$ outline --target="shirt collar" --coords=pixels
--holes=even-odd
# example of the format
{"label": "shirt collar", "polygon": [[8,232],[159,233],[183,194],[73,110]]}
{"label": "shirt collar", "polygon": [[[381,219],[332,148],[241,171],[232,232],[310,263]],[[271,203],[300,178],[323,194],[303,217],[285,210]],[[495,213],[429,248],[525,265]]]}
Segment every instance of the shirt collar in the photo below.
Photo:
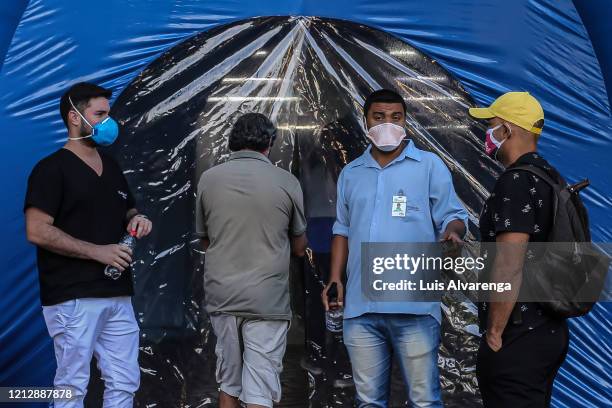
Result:
{"label": "shirt collar", "polygon": [[[394,163],[402,161],[407,158],[417,161],[421,162],[421,154],[414,144],[413,140],[408,140],[408,141],[400,155],[387,165],[386,167],[388,167]],[[367,167],[371,167],[380,168],[380,165],[376,161],[371,154],[372,146],[373,145],[369,145],[365,152],[361,155],[359,164],[363,164]]]}
{"label": "shirt collar", "polygon": [[509,169],[518,166],[522,165],[529,164],[549,169],[550,167],[546,160],[536,152],[528,152],[519,157],[515,162],[508,167]]}
{"label": "shirt collar", "polygon": [[254,159],[264,161],[271,164],[271,162],[268,157],[261,153],[253,150],[239,150],[241,151],[232,152],[230,155],[229,160],[242,159]]}

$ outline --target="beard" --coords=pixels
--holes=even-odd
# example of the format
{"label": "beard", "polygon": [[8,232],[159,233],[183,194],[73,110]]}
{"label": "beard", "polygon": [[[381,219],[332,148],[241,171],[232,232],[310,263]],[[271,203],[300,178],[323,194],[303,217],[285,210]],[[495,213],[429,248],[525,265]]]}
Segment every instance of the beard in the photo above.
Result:
{"label": "beard", "polygon": [[83,137],[87,136],[91,134],[90,130],[91,128],[82,121],[80,127],[79,132],[79,136],[82,137]]}
{"label": "beard", "polygon": [[[90,135],[91,133],[91,128],[87,125],[82,122],[79,131],[80,137],[84,137]],[[93,141],[91,137],[90,138],[82,139],[81,140],[82,143],[90,147],[94,147],[98,145]]]}

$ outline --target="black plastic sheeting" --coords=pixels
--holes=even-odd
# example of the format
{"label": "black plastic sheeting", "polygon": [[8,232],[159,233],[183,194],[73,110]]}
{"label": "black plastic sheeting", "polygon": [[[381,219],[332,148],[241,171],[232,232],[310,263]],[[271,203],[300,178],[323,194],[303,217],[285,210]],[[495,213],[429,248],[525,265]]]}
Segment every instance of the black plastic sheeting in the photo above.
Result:
{"label": "black plastic sheeting", "polygon": [[[396,89],[406,98],[408,135],[419,148],[437,153],[451,170],[457,193],[470,213],[471,238],[477,229],[477,216],[500,168],[482,152],[483,127],[468,117],[465,111],[474,103],[458,83],[434,61],[391,35],[359,24],[338,20],[298,17],[268,17],[236,22],[196,36],[170,49],[146,68],[117,98],[111,113],[122,125],[122,137],[111,150],[119,160],[143,212],[149,215],[156,227],[150,238],[137,248],[135,271],[135,306],[142,329],[141,348],[142,384],[136,400],[139,406],[203,406],[216,403],[217,393],[214,372],[214,335],[203,307],[203,256],[193,235],[195,187],[201,172],[228,159],[227,137],[233,123],[241,113],[260,112],[270,117],[280,131],[270,156],[274,164],[292,172],[301,182],[304,191],[310,248],[304,260],[293,260],[291,286],[294,319],[282,380],[284,392],[280,406],[351,406],[354,395],[349,364],[341,337],[325,333],[320,293],[328,272],[331,230],[335,214],[336,179],[343,166],[360,155],[367,146],[363,124],[362,103],[371,90],[386,87]],[[479,339],[475,306],[467,297],[444,298],[442,337],[439,359],[444,399],[447,407],[480,406],[475,373],[475,358]],[[400,375],[394,371],[392,385],[392,406],[405,406],[405,395]]]}

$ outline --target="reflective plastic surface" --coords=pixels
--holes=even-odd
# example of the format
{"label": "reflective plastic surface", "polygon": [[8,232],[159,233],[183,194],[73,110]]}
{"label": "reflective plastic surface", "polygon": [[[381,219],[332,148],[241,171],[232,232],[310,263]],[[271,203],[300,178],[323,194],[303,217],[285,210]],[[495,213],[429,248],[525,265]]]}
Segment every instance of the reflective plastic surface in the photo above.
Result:
{"label": "reflective plastic surface", "polygon": [[[297,1],[106,0],[101,8],[99,2],[55,0],[15,0],[7,3],[0,15],[0,123],[3,133],[0,142],[1,225],[0,263],[4,268],[0,308],[0,385],[51,385],[55,367],[51,342],[39,307],[35,247],[26,241],[22,205],[27,176],[35,163],[64,144],[67,133],[57,111],[60,95],[74,82],[86,79],[114,90],[114,101],[147,66],[167,51],[202,32],[254,16],[289,15],[338,17],[378,29],[417,47],[454,75],[479,105],[485,105],[508,90],[528,90],[540,100],[546,113],[546,124],[539,145],[540,152],[572,183],[588,176],[592,185],[582,194],[591,217],[593,239],[599,243],[612,240],[612,188],[609,162],[612,122],[605,80],[610,61],[597,52],[597,46],[608,43],[607,30],[598,30],[584,14],[580,16],[571,0],[512,1],[474,0],[468,2],[428,1],[317,0]],[[143,386],[136,403],[163,406],[210,404],[206,396],[216,395],[210,383],[211,338],[204,317],[199,314],[201,270],[193,269],[198,262],[181,252],[189,240],[167,233],[170,228],[183,228],[184,218],[155,217],[163,232],[150,238],[157,247],[147,241],[139,242],[139,257],[153,263],[151,274],[141,261],[136,279],[142,292],[135,305],[143,326]],[[570,320],[571,339],[569,354],[555,381],[553,407],[609,406],[609,328],[612,323],[612,304],[601,302],[587,316]],[[340,135],[359,131],[360,122],[340,120],[316,134],[325,148],[309,150],[300,143],[301,180],[322,197],[333,195],[333,176],[316,164],[323,161],[333,168],[358,155],[364,143],[339,151],[333,150],[334,136],[346,147],[353,141]],[[306,273],[311,264],[326,266],[329,228],[326,200],[320,200],[322,217],[318,218],[311,200],[310,237],[315,256],[307,264],[293,270],[294,282],[317,292],[321,286],[315,275]],[[299,366],[304,332],[292,332],[292,343],[299,349],[288,352],[283,383],[291,386],[283,398],[283,404],[303,403],[308,378]],[[140,163],[123,160],[132,173],[137,169],[142,179],[131,179],[133,189],[149,189],[146,183],[163,178],[157,173],[166,170],[161,161]],[[294,298],[294,309],[320,316],[318,297],[309,293],[303,301]],[[303,327],[309,340],[323,331],[315,319],[299,319],[292,327]],[[604,24],[610,8],[607,2],[586,2]],[[347,69],[351,78],[339,77],[351,89],[352,80],[360,87],[357,94],[366,95],[358,72]],[[487,187],[490,170],[486,163],[471,174]],[[370,58],[367,65],[357,53],[348,55],[376,72],[379,59]],[[345,93],[326,95],[335,104],[353,100]],[[179,83],[164,96],[158,96],[148,109],[177,91]],[[337,398],[351,397],[348,389],[336,387]],[[173,192],[184,185],[174,181],[163,188]],[[132,142],[147,148],[144,135]],[[344,47],[345,41],[330,34],[335,44]],[[306,182],[308,169],[318,184]],[[158,62],[156,75],[161,76],[164,62]],[[173,148],[186,136],[177,133]],[[164,208],[174,198],[166,198],[160,208]],[[234,43],[235,51],[248,46]],[[328,398],[313,395],[313,402]],[[491,16],[504,16],[491,24]],[[292,293],[305,293],[296,285]],[[321,341],[307,345],[322,348]],[[374,73],[374,80],[387,83]],[[309,168],[304,157],[312,157]],[[149,202],[148,210],[159,204]],[[151,181],[144,173],[151,171]]]}
{"label": "reflective plastic surface", "polygon": [[[296,174],[304,190],[310,250],[302,265],[294,264],[295,269],[303,268],[300,281],[292,285],[293,305],[298,318],[294,325],[304,325],[304,334],[294,327],[292,338],[296,345],[305,344],[304,355],[296,358],[309,377],[309,393],[312,404],[345,406],[353,397],[350,367],[341,337],[325,333],[320,294],[329,262],[331,227],[335,214],[335,184],[342,166],[360,155],[366,147],[362,108],[365,97],[376,88],[398,89],[408,103],[407,133],[419,148],[439,154],[451,171],[458,194],[470,213],[472,233],[484,198],[500,168],[482,152],[482,127],[467,116],[467,107],[474,104],[456,81],[434,61],[390,35],[355,23],[315,18],[270,17],[237,22],[189,39],[158,58],[127,87],[114,104],[112,115],[122,124],[122,140],[110,150],[118,157],[143,211],[152,218],[156,228],[137,255],[135,304],[143,330],[143,380],[140,395],[144,404],[177,397],[175,390],[179,383],[187,401],[215,399],[211,328],[202,308],[202,254],[192,236],[194,217],[194,190],[201,172],[228,159],[227,138],[233,122],[242,113],[254,111],[268,115],[279,128],[279,136],[269,156],[275,164]],[[446,406],[464,406],[479,400],[474,370],[477,335],[475,308],[467,298],[447,298],[443,306],[444,322],[439,362]],[[394,373],[393,402],[400,405],[405,399],[401,379]],[[180,349],[194,356],[187,363],[173,347],[166,347],[181,338]],[[164,381],[163,369],[173,373],[175,385]],[[158,398],[153,395],[167,388]]]}

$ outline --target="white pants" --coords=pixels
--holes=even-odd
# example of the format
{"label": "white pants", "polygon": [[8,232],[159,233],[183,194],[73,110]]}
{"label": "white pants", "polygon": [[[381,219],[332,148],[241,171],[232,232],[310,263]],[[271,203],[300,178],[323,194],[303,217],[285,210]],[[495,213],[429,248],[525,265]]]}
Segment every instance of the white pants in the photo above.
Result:
{"label": "white pants", "polygon": [[55,401],[55,408],[81,408],[89,384],[91,358],[95,355],[105,384],[104,401],[104,408],[119,408],[132,407],[134,394],[139,387],[140,373],[138,362],[139,328],[136,322],[130,296],[109,298],[86,298],[71,300],[55,305],[43,307],[43,313],[50,336],[53,338],[57,367],[54,383],[55,388],[62,389],[70,388],[76,397],[66,401]]}

